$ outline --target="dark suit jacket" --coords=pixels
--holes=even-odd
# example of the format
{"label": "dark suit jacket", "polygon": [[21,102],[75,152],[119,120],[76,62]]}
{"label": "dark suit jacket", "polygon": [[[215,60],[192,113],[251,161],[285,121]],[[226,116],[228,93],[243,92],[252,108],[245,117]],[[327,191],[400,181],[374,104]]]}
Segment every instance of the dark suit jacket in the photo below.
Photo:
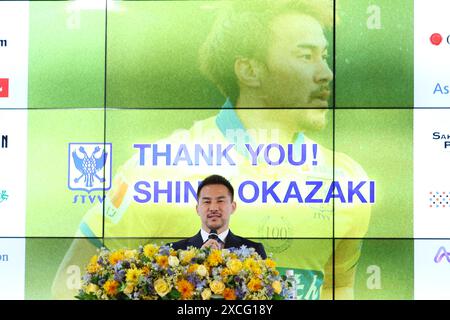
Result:
{"label": "dark suit jacket", "polygon": [[[254,242],[242,237],[233,234],[230,230],[225,240],[225,244],[224,248],[231,248],[233,247],[238,248],[243,245],[244,245],[250,248],[254,248],[259,255],[264,259],[268,258],[267,257],[266,253],[262,244],[260,243]],[[203,240],[200,231],[195,235],[195,236],[172,243],[172,247],[176,250],[180,249],[185,251],[189,246],[193,246],[200,249],[203,244]]]}

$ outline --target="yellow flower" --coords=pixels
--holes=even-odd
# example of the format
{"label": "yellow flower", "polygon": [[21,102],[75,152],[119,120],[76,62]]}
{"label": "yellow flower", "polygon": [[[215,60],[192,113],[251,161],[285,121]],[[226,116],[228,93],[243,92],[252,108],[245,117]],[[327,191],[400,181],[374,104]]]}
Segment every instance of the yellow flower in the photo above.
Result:
{"label": "yellow flower", "polygon": [[221,273],[221,277],[225,278],[226,277],[232,274],[230,270],[227,268],[223,268],[225,269],[222,269]]}
{"label": "yellow flower", "polygon": [[262,271],[257,261],[256,261],[252,258],[247,258],[244,262],[244,268],[250,271],[256,275],[258,275],[262,274]]}
{"label": "yellow flower", "polygon": [[169,285],[165,280],[160,278],[154,282],[154,286],[155,290],[159,296],[163,297],[168,294],[171,290],[170,286]]}
{"label": "yellow flower", "polygon": [[107,294],[107,295],[111,296],[115,296],[118,292],[119,283],[117,281],[113,280],[109,280],[104,283],[103,288]]}
{"label": "yellow flower", "polygon": [[225,284],[221,281],[215,280],[209,284],[211,289],[214,294],[222,294],[225,288]]}
{"label": "yellow flower", "polygon": [[247,285],[250,291],[254,292],[259,290],[262,289],[263,286],[262,285],[260,279],[254,278],[253,277]]}
{"label": "yellow flower", "polygon": [[272,288],[273,288],[275,293],[278,294],[282,291],[282,287],[280,282],[278,281],[274,281],[272,284]]}
{"label": "yellow flower", "polygon": [[168,262],[171,267],[175,267],[179,265],[179,259],[175,256],[169,256],[168,261]]}
{"label": "yellow flower", "polygon": [[211,297],[212,293],[210,289],[208,288],[207,288],[203,290],[201,294],[203,300],[209,300]]}
{"label": "yellow flower", "polygon": [[127,283],[127,284],[123,292],[124,292],[124,293],[129,295],[133,293],[134,289],[135,288],[133,283]]}
{"label": "yellow flower", "polygon": [[252,271],[254,275],[258,276],[262,274],[262,271],[260,267],[259,266],[256,266],[250,270]]}
{"label": "yellow flower", "polygon": [[181,280],[177,282],[177,288],[181,295],[182,299],[186,300],[187,299],[191,298],[194,290],[194,285],[188,281],[184,279]]}
{"label": "yellow flower", "polygon": [[224,299],[227,300],[236,300],[236,297],[234,289],[229,288],[225,288],[223,294]]}
{"label": "yellow flower", "polygon": [[245,260],[243,264],[245,269],[249,270],[253,269],[252,268],[256,263],[256,261],[252,258],[249,258],[245,259]]}
{"label": "yellow flower", "polygon": [[124,255],[123,250],[118,250],[120,251],[113,252],[110,254],[109,259],[110,262],[113,266],[117,264],[119,261],[123,261],[125,259]]}
{"label": "yellow flower", "polygon": [[99,256],[95,255],[92,257],[91,258],[89,263],[92,264],[96,264],[98,259],[98,257]]}
{"label": "yellow flower", "polygon": [[152,258],[158,251],[159,250],[158,247],[152,244],[148,244],[143,247],[144,255],[148,258]]}
{"label": "yellow flower", "polygon": [[206,277],[208,273],[208,272],[207,268],[203,265],[198,265],[196,272],[200,277]]}
{"label": "yellow flower", "polygon": [[136,258],[137,254],[137,250],[125,250],[124,252],[124,256],[127,260],[128,259]]}
{"label": "yellow flower", "polygon": [[239,273],[242,269],[243,265],[241,261],[237,259],[232,259],[228,261],[227,266],[230,270],[233,275],[235,275]]}
{"label": "yellow flower", "polygon": [[271,259],[266,259],[265,262],[266,266],[269,268],[275,269],[276,265],[276,263]]}
{"label": "yellow flower", "polygon": [[137,284],[138,281],[141,274],[142,274],[142,270],[133,268],[131,269],[129,269],[126,274],[126,282],[129,283],[133,284]]}
{"label": "yellow flower", "polygon": [[96,263],[94,264],[90,263],[87,267],[88,274],[89,273],[95,273],[101,270],[101,266],[100,265]]}
{"label": "yellow flower", "polygon": [[215,250],[213,249],[207,259],[209,265],[212,266],[216,266],[223,262],[222,254],[220,250]]}
{"label": "yellow flower", "polygon": [[156,257],[156,261],[160,267],[165,268],[167,268],[169,266],[169,262],[168,257],[163,255],[164,256],[158,256]]}
{"label": "yellow flower", "polygon": [[85,291],[88,293],[96,293],[99,289],[100,288],[96,285],[92,283],[89,283],[86,288]]}
{"label": "yellow flower", "polygon": [[195,251],[192,249],[188,251],[183,251],[180,253],[180,257],[182,262],[182,264],[187,264],[191,262],[192,258],[196,257],[195,256]]}

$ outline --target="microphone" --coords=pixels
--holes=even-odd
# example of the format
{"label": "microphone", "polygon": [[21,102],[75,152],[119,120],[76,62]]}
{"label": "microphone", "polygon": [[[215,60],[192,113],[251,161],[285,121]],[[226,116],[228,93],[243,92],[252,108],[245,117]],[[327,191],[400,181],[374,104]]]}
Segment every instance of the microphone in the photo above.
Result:
{"label": "microphone", "polygon": [[217,230],[216,229],[212,229],[211,228],[210,233],[208,237],[208,239],[218,240],[219,238],[217,232]]}

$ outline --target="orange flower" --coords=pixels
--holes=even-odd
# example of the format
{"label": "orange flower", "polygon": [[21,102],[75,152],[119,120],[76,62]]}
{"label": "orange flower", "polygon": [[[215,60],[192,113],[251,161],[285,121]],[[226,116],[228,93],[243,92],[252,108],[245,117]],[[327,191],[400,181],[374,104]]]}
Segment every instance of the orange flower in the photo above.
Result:
{"label": "orange flower", "polygon": [[163,268],[168,268],[169,263],[168,262],[168,257],[166,256],[158,256],[157,258],[156,256],[156,261],[160,267],[161,266]]}
{"label": "orange flower", "polygon": [[120,261],[124,260],[124,254],[122,250],[118,250],[120,251],[113,252],[109,257],[109,260],[110,262],[113,266],[117,264]]}
{"label": "orange flower", "polygon": [[225,288],[223,294],[224,299],[227,300],[236,300],[236,297],[234,289],[229,288]]}
{"label": "orange flower", "polygon": [[247,285],[250,291],[254,292],[259,290],[262,289],[262,285],[260,280],[256,278],[252,278],[248,284]]}
{"label": "orange flower", "polygon": [[110,296],[115,296],[118,292],[119,283],[117,281],[113,280],[107,280],[103,286],[103,287],[106,293]]}
{"label": "orange flower", "polygon": [[191,298],[193,294],[194,288],[193,284],[192,284],[188,281],[184,279],[181,280],[177,282],[177,288],[181,295],[182,299],[186,300],[187,299]]}
{"label": "orange flower", "polygon": [[147,266],[143,266],[142,269],[142,273],[145,275],[149,275],[150,271],[149,267]]}
{"label": "orange flower", "polygon": [[193,264],[189,266],[187,272],[190,273],[195,273],[197,269],[198,265],[199,264]]}
{"label": "orange flower", "polygon": [[276,263],[272,260],[271,259],[267,259],[266,258],[265,263],[268,268],[270,268],[274,269],[276,267]]}

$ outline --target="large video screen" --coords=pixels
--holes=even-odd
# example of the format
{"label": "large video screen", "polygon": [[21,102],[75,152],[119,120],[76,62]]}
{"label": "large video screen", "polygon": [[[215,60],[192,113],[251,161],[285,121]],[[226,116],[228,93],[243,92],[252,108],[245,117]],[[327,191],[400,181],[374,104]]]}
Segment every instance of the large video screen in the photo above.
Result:
{"label": "large video screen", "polygon": [[[447,168],[450,144],[449,75],[450,31],[446,17],[450,4],[444,0],[356,0],[140,1],[76,0],[72,1],[0,1],[0,284],[0,299],[75,299],[85,280],[86,266],[101,247],[109,250],[136,249],[147,244],[168,244],[212,233],[211,221],[217,221],[219,237],[225,231],[224,247],[230,246],[230,235],[262,246],[282,276],[293,269],[297,300],[342,299],[449,299],[450,227],[450,174]],[[228,180],[234,191],[217,203],[206,197],[202,182],[214,174]]]}

